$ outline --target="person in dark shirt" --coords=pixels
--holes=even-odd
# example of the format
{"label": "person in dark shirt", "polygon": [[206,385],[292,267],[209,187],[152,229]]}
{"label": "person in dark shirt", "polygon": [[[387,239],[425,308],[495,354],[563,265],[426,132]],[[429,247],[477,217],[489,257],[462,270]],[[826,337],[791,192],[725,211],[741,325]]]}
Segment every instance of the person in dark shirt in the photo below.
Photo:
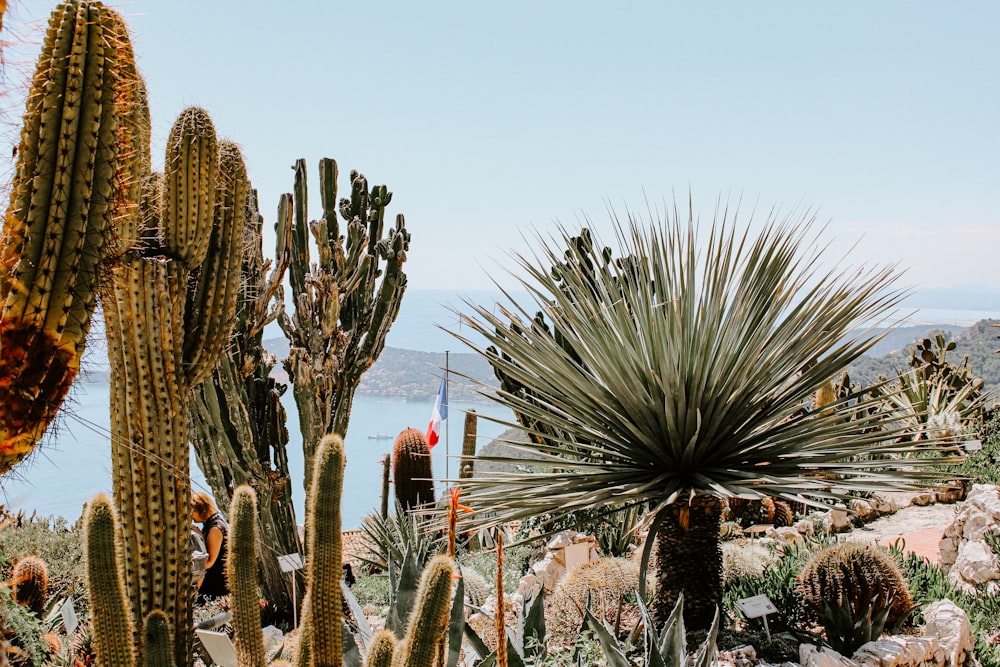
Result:
{"label": "person in dark shirt", "polygon": [[192,491],[192,508],[194,521],[202,524],[202,533],[205,539],[208,555],[205,565],[205,574],[198,591],[200,599],[220,597],[229,593],[225,572],[226,568],[228,532],[229,526],[216,507],[211,496],[203,491]]}

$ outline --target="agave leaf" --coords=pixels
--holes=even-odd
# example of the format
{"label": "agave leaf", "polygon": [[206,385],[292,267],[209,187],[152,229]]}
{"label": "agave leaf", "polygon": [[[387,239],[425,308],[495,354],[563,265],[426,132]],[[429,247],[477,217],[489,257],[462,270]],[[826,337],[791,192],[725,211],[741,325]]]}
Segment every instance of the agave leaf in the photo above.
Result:
{"label": "agave leaf", "polygon": [[357,624],[362,643],[364,647],[368,647],[373,639],[373,631],[361,606],[350,588],[342,578],[340,584],[343,597],[347,602],[353,618]]}
{"label": "agave leaf", "polygon": [[[479,657],[483,658],[484,662],[491,654],[491,651],[482,639],[468,623],[464,621],[464,635],[468,640],[472,647]],[[478,667],[485,667],[485,662],[484,663]]]}
{"label": "agave leaf", "polygon": [[632,667],[624,653],[618,641],[606,626],[593,615],[589,608],[585,612],[585,621],[594,632],[602,648],[604,654],[607,659],[609,667]]}
{"label": "agave leaf", "polygon": [[[408,548],[404,556],[402,565],[393,589],[390,601],[390,611],[385,625],[400,638],[405,634],[406,621],[416,600],[420,576],[420,571],[412,550]],[[392,571],[390,567],[390,580],[392,580]]]}
{"label": "agave leaf", "polygon": [[343,667],[362,667],[362,657],[353,634],[345,621],[342,621]]}
{"label": "agave leaf", "polygon": [[531,600],[526,613],[522,614],[523,623],[522,642],[526,658],[537,659],[545,656],[546,629],[544,611],[544,591],[540,590],[538,594]]}
{"label": "agave leaf", "polygon": [[716,644],[720,619],[720,613],[718,608],[716,608],[715,615],[707,637],[699,649],[699,654],[694,667],[710,667],[717,661],[718,652]]}
{"label": "agave leaf", "polygon": [[459,577],[454,597],[448,627],[448,648],[447,667],[457,667],[461,653],[463,632],[465,626],[464,609],[464,580]]}

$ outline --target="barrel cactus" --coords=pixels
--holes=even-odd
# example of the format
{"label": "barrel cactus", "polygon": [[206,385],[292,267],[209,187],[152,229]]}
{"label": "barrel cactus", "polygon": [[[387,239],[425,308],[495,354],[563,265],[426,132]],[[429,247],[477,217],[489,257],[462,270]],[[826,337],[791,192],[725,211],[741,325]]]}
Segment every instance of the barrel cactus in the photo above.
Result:
{"label": "barrel cactus", "polygon": [[12,575],[11,584],[12,591],[15,602],[28,609],[40,617],[44,609],[44,605],[48,595],[48,571],[45,562],[37,556],[29,555],[22,558],[15,564]]}
{"label": "barrel cactus", "polygon": [[584,619],[584,610],[588,608],[600,619],[613,624],[620,610],[626,622],[623,627],[631,627],[639,618],[638,610],[635,606],[633,596],[639,587],[639,566],[632,561],[622,558],[602,558],[569,571],[559,582],[548,602],[547,626],[553,646],[572,646]]}
{"label": "barrel cactus", "polygon": [[135,205],[136,167],[148,154],[148,117],[143,86],[136,70],[128,33],[120,16],[96,0],[70,0],[59,5],[52,13],[27,100],[10,202],[0,234],[0,394],[0,475],[31,452],[55,416],[77,374],[96,301],[100,270],[106,254],[114,220],[127,215]]}
{"label": "barrel cactus", "polygon": [[394,474],[396,498],[402,507],[408,511],[421,506],[435,503],[432,467],[430,451],[425,434],[414,428],[407,428],[398,435],[395,441],[392,459]]}

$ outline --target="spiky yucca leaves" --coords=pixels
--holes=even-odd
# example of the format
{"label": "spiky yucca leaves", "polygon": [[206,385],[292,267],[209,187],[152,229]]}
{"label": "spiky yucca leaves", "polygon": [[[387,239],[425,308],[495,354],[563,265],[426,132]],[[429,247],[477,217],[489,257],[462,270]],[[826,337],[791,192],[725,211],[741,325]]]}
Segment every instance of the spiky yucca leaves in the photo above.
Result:
{"label": "spiky yucca leaves", "polygon": [[45,562],[36,555],[29,555],[18,560],[14,567],[10,583],[14,600],[19,604],[27,608],[40,617],[44,609],[45,602],[48,596],[48,571]]}
{"label": "spiky yucca leaves", "polygon": [[0,394],[0,475],[31,452],[55,416],[77,374],[96,301],[99,268],[112,234],[112,222],[134,207],[135,164],[141,153],[134,148],[148,132],[148,115],[135,110],[145,103],[126,28],[119,15],[95,0],[74,0],[60,4],[52,13],[27,100],[10,203],[0,234]]}
{"label": "spiky yucca leaves", "polygon": [[105,494],[99,494],[89,501],[84,515],[85,537],[86,542],[85,559],[93,628],[94,645],[100,664],[128,667],[135,664],[133,641],[132,618],[127,604],[117,544],[117,518],[110,499]]}
{"label": "spiky yucca leaves", "polygon": [[246,667],[257,667],[265,664],[257,581],[257,521],[256,494],[249,485],[242,485],[234,492],[229,514],[231,522],[229,552],[226,563],[227,582],[231,591],[230,602],[232,610],[235,643],[238,663]]}
{"label": "spiky yucca leaves", "polygon": [[[290,344],[289,356],[283,362],[293,386],[302,434],[306,485],[310,482],[313,455],[319,441],[327,433],[346,434],[355,390],[363,374],[377,359],[383,350],[387,333],[396,318],[407,283],[403,265],[406,260],[410,237],[401,214],[396,216],[395,225],[386,226],[386,209],[393,196],[384,185],[369,189],[366,177],[353,170],[350,175],[350,197],[337,201],[338,168],[335,160],[324,158],[318,167],[323,218],[309,222],[305,160],[296,162],[294,196],[286,193],[279,206],[279,219],[292,218],[288,229],[291,237],[289,277],[295,309],[291,316],[282,312],[277,321]],[[319,253],[315,262],[310,257],[310,237]]]}
{"label": "spiky yucca leaves", "polygon": [[248,187],[242,158],[236,145],[217,142],[211,119],[203,109],[191,108],[181,113],[169,134],[164,178],[145,178],[141,211],[132,220],[134,245],[112,269],[110,293],[103,296],[111,371],[111,412],[113,472],[116,507],[121,516],[128,597],[133,606],[134,640],[142,660],[142,622],[151,611],[162,610],[170,621],[175,663],[189,664],[191,653],[191,615],[189,538],[190,506],[189,441],[191,388],[210,371],[233,324]]}
{"label": "spiky yucca leaves", "polygon": [[[517,303],[512,296],[498,309],[470,304],[476,313],[463,322],[486,340],[488,347],[464,339],[507,378],[495,400],[513,410],[533,440],[522,447],[541,459],[532,462],[541,472],[499,472],[464,480],[470,506],[494,509],[493,516],[472,519],[482,526],[549,512],[557,519],[579,509],[606,509],[614,505],[651,502],[660,539],[673,548],[660,549],[654,611],[662,623],[683,591],[685,619],[693,630],[709,628],[722,594],[718,526],[722,505],[712,497],[810,494],[829,499],[832,484],[850,490],[909,487],[937,476],[926,459],[899,470],[890,461],[914,449],[898,442],[908,426],[867,413],[848,421],[835,412],[809,411],[816,390],[877,341],[875,332],[851,333],[856,327],[884,319],[905,293],[892,288],[893,270],[823,270],[808,218],[771,216],[760,232],[739,231],[745,223],[723,210],[708,231],[674,213],[646,223],[635,216],[615,224],[622,257],[560,229],[558,241],[540,240],[533,254],[514,255],[520,282],[534,304]],[[880,398],[864,395],[861,406],[879,404]],[[938,436],[927,443],[932,448],[945,444]],[[516,466],[524,461],[509,457],[502,462]]]}

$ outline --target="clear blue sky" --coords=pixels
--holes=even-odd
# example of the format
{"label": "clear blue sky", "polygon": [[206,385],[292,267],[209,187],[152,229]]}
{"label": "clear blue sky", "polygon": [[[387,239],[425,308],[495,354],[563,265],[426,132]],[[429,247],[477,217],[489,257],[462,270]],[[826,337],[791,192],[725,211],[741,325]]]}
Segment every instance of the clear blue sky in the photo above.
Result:
{"label": "clear blue sky", "polygon": [[[759,203],[758,208],[814,206],[841,252],[860,240],[851,260],[899,262],[910,284],[938,287],[970,282],[1000,287],[1000,136],[998,83],[1000,5],[993,1],[948,3],[908,0],[871,3],[735,2],[504,2],[358,3],[237,0],[138,0],[117,6],[126,15],[150,93],[154,124],[154,156],[161,154],[170,123],[185,105],[201,105],[212,113],[219,133],[241,143],[268,222],[272,223],[279,194],[291,189],[293,160],[307,157],[313,178],[318,157],[336,157],[344,184],[352,167],[389,186],[413,236],[408,272],[413,288],[468,289],[487,286],[510,249],[523,248],[522,233],[550,229],[556,220],[573,227],[585,215],[605,227],[607,205],[638,208],[692,192],[698,209],[709,217],[717,196]],[[8,17],[8,38],[40,39],[28,22],[46,14],[53,3],[17,0]],[[13,79],[20,51],[8,49],[8,78]]]}

